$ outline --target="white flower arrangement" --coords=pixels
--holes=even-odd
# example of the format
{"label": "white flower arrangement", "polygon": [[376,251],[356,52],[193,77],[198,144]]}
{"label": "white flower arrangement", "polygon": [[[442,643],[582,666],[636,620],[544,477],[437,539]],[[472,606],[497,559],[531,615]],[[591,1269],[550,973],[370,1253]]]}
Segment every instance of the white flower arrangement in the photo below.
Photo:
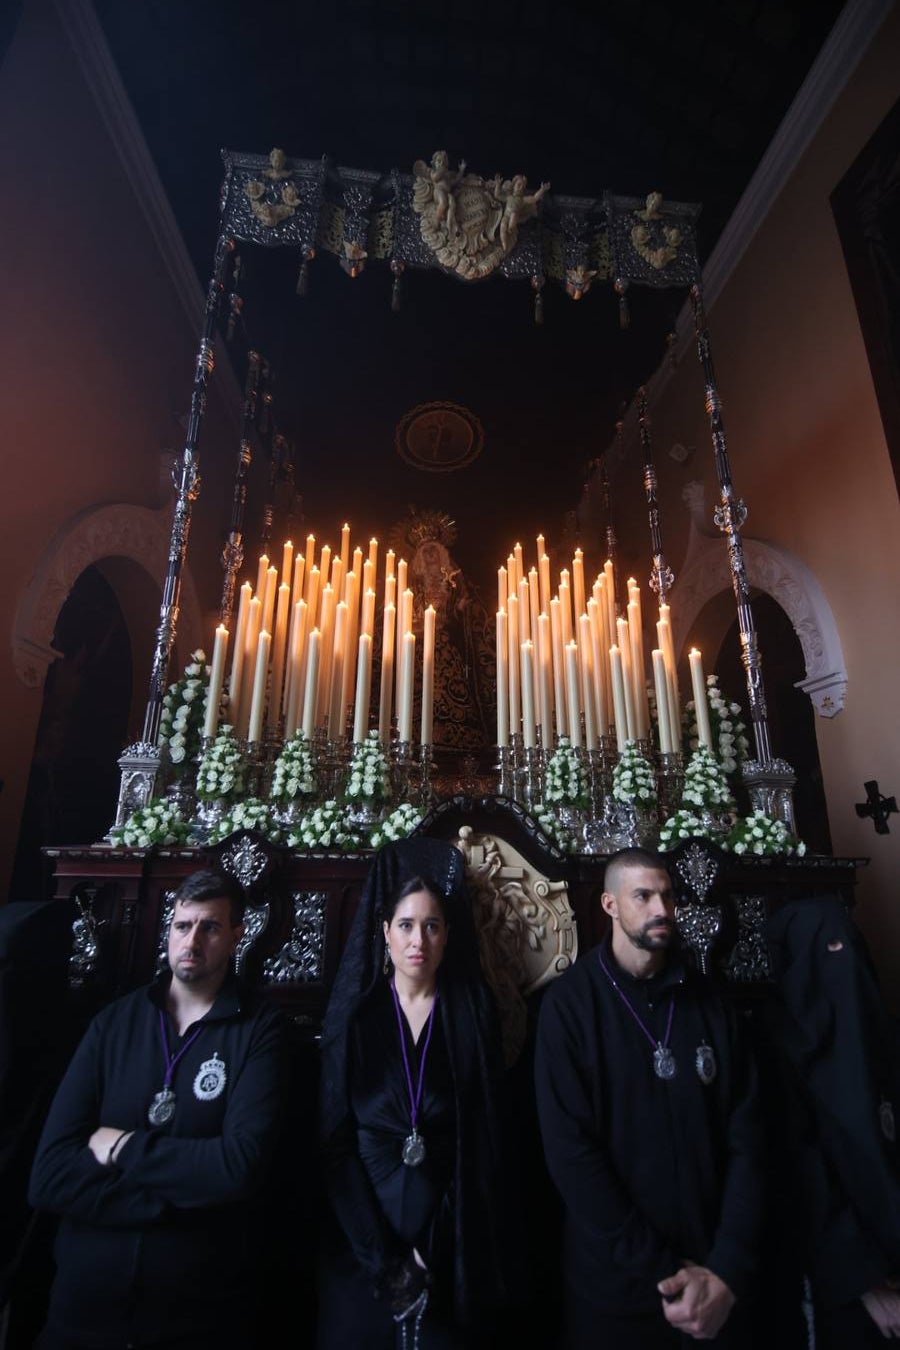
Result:
{"label": "white flower arrangement", "polygon": [[284,803],[315,794],[317,785],[315,762],[308,738],[301,729],[285,743],[275,764],[270,795],[274,802]]}
{"label": "white flower arrangement", "polygon": [[[726,773],[733,774],[741,761],[747,758],[750,748],[746,733],[746,726],[741,716],[742,712],[739,703],[726,701],[719,688],[717,675],[708,675],[707,680],[707,696],[712,734],[718,757]],[[694,700],[689,700],[685,706],[682,716],[682,727],[685,755],[699,748],[699,737]]]}
{"label": "white flower arrangement", "polygon": [[413,833],[424,817],[422,810],[409,803],[404,803],[399,806],[379,824],[369,837],[368,846],[377,850],[386,842],[404,839]]}
{"label": "white flower arrangement", "polygon": [[613,770],[612,781],[612,796],[616,801],[648,810],[655,808],[657,802],[656,781],[652,767],[633,741],[627,741]]}
{"label": "white flower arrangement", "polygon": [[739,819],[722,845],[724,849],[739,855],[757,856],[779,854],[803,856],[807,850],[803,841],[797,841],[783,823],[768,816],[762,810],[754,810],[751,815]]}
{"label": "white flower arrangement", "polygon": [[182,677],[168,688],[163,699],[158,740],[160,748],[166,747],[176,777],[183,775],[200,748],[208,693],[210,671],[204,651],[199,649],[193,652]]}
{"label": "white flower arrangement", "polygon": [[112,827],[107,836],[112,845],[134,848],[147,848],[159,845],[177,845],[186,843],[188,839],[189,825],[177,807],[167,799],[162,798],[134,811],[122,825]]}
{"label": "white flower arrangement", "polygon": [[198,771],[196,789],[198,798],[206,801],[234,797],[243,789],[245,778],[245,763],[231,726],[227,724],[221,726],[212,744],[203,755]]}
{"label": "white flower arrangement", "polygon": [[683,840],[694,838],[712,838],[712,830],[696,815],[687,809],[680,809],[663,824],[659,836],[659,850],[664,851],[673,848]]}
{"label": "white flower arrangement", "polygon": [[351,828],[346,819],[346,807],[334,799],[330,799],[305,815],[297,826],[291,828],[287,835],[286,842],[289,847],[303,849],[317,849],[334,848],[347,851],[360,849],[365,846],[363,836]]}
{"label": "white flower arrangement", "polygon": [[281,841],[281,832],[273,817],[269,804],[257,798],[251,797],[233,804],[220,820],[211,827],[207,840],[208,845],[218,843],[241,830],[254,830],[264,835],[272,842],[276,843]]}
{"label": "white flower arrangement", "polygon": [[364,741],[355,744],[347,773],[347,780],[343,795],[345,800],[381,802],[390,797],[389,766],[377,730],[370,730]]}
{"label": "white flower arrangement", "polygon": [[584,810],[590,803],[588,779],[581,758],[568,737],[559,737],[558,745],[548,763],[544,780],[544,807],[573,806]]}
{"label": "white flower arrangement", "polygon": [[534,817],[542,830],[562,853],[574,853],[580,851],[581,840],[573,831],[561,822],[553,810],[548,808],[546,804],[540,803],[534,806]]}
{"label": "white flower arrangement", "polygon": [[681,799],[682,806],[687,809],[693,808],[717,810],[731,809],[732,800],[724,769],[706,746],[699,746],[692,754],[686,768]]}

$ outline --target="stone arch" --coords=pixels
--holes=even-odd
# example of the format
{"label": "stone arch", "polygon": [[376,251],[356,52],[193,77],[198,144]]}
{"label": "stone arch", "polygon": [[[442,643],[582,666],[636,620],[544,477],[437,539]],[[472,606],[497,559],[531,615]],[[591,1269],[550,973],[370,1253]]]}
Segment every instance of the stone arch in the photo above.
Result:
{"label": "stone arch", "polygon": [[[800,642],[806,667],[806,677],[796,685],[807,693],[820,716],[832,717],[843,707],[847,683],[846,666],[833,613],[822,589],[810,568],[786,549],[744,537],[743,543],[747,575],[750,585],[771,595],[788,615]],[[703,607],[721,592],[730,592],[732,584],[726,548],[720,535],[711,536],[698,530],[696,513],[692,503],[692,532],[685,566],[673,589],[674,641],[677,655]],[[735,618],[733,609],[728,615],[728,624]]]}
{"label": "stone arch", "polygon": [[[28,688],[41,687],[48,667],[59,655],[51,645],[56,619],[77,577],[88,567],[97,563],[118,595],[128,619],[128,569],[115,566],[118,559],[135,565],[151,580],[157,591],[157,613],[168,563],[171,520],[171,507],[156,511],[132,505],[117,504],[87,509],[71,519],[53,538],[42,555],[17,610],[12,637],[13,658],[17,675]],[[182,651],[202,645],[202,617],[193,580],[186,568],[183,578],[178,629]],[[133,647],[139,650],[144,643],[148,652],[153,639],[153,630],[132,634]]]}

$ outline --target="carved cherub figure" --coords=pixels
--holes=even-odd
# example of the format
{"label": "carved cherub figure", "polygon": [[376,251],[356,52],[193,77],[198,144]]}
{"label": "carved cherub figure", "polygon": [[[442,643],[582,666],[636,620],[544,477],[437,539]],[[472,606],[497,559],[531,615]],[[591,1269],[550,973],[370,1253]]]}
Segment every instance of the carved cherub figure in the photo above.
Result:
{"label": "carved cherub figure", "polygon": [[430,167],[420,160],[416,161],[413,168],[415,178],[424,181],[415,184],[416,197],[420,197],[420,187],[429,190],[435,206],[434,219],[435,224],[446,222],[448,233],[452,238],[457,232],[455,213],[455,205],[452,189],[465,177],[466,167],[465,161],[460,161],[457,172],[449,169],[449,159],[446,151],[439,150],[433,153]]}
{"label": "carved cherub figure", "polygon": [[645,209],[636,211],[635,215],[641,219],[646,221],[659,219],[661,215],[661,209],[663,202],[663,197],[661,193],[657,191],[653,191],[645,198]]}
{"label": "carved cherub figure", "polygon": [[503,201],[503,213],[499,224],[500,243],[506,253],[510,253],[517,243],[519,225],[536,214],[539,203],[550,187],[549,182],[542,182],[541,186],[532,194],[526,194],[527,180],[524,175],[519,174],[501,185],[496,195]]}
{"label": "carved cherub figure", "polygon": [[289,176],[289,170],[287,167],[287,158],[284,151],[279,148],[273,148],[268,156],[270,168],[264,171],[265,177],[274,180],[280,180]]}

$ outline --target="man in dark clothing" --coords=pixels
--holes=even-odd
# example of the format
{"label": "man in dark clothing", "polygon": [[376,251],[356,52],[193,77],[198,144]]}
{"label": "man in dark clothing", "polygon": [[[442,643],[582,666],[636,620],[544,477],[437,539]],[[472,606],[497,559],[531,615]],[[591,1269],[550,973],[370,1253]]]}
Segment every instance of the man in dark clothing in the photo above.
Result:
{"label": "man in dark clothing", "polygon": [[177,891],[168,941],[169,974],[109,1006],[95,1018],[76,1053],[53,1102],[34,1163],[30,1195],[33,1206],[63,1215],[56,1244],[57,1274],[41,1344],[49,1350],[124,1350],[125,1346],[215,1348],[238,1345],[249,1330],[252,1296],[249,1208],[276,1131],[281,1084],[282,1041],[280,1019],[270,1007],[251,1003],[232,975],[232,958],[243,931],[243,894],[233,879],[205,871],[188,878]]}
{"label": "man in dark clothing", "polygon": [[685,1336],[731,1345],[742,1343],[731,1308],[747,1292],[755,1262],[762,1198],[755,1093],[750,1068],[736,1038],[733,1017],[710,985],[688,971],[673,947],[676,937],[672,885],[660,858],[640,850],[627,850],[609,860],[601,903],[612,921],[611,935],[550,987],[540,1014],[536,1061],[538,1109],[548,1167],[565,1205],[566,1343],[571,1349],[677,1347]]}

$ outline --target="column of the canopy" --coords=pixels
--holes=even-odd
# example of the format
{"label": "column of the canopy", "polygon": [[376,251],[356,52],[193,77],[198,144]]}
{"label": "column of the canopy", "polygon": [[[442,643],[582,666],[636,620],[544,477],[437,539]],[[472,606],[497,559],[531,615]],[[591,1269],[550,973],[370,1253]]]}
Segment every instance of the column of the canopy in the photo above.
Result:
{"label": "column of the canopy", "polygon": [[251,435],[256,410],[261,368],[261,358],[258,352],[249,351],[245,385],[238,462],[235,474],[231,520],[223,554],[224,577],[220,609],[220,621],[226,628],[231,629],[236,579],[244,560],[243,527],[247,495],[247,477],[252,460]]}

